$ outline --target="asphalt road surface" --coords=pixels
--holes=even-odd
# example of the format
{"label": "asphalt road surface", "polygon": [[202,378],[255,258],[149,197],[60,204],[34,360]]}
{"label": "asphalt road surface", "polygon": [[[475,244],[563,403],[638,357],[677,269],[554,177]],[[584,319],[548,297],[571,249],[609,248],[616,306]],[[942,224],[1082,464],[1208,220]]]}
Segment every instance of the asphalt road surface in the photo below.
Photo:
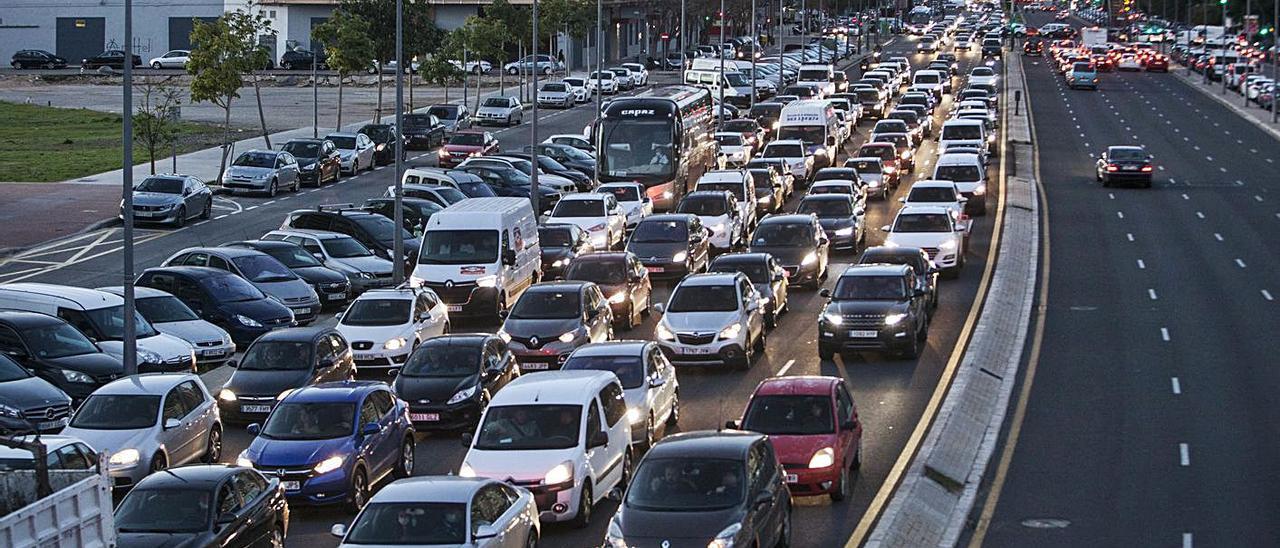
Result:
{"label": "asphalt road surface", "polygon": [[[931,326],[927,348],[916,362],[875,355],[822,363],[815,348],[816,317],[824,301],[813,291],[794,291],[791,296],[791,311],[770,335],[766,354],[747,372],[693,368],[681,368],[682,429],[712,429],[737,416],[759,380],[775,375],[843,375],[850,383],[864,424],[863,465],[850,500],[834,505],[827,498],[797,499],[794,515],[794,541],[797,546],[842,546],[863,516],[913,431],[955,346],[984,269],[994,216],[976,218],[968,266],[958,280],[943,281],[940,306]],[[218,200],[214,219],[179,229],[140,229],[135,270],[154,266],[184,247],[254,238],[278,227],[289,211],[323,204],[354,203],[382,194],[392,182],[394,170],[389,167],[321,187],[270,199],[240,196]],[[118,235],[108,234],[90,248],[73,247],[53,258],[52,265],[10,264],[0,266],[0,282],[26,280],[94,287],[122,283]],[[294,546],[330,546],[337,543],[327,532],[333,523],[350,521],[353,516],[337,510],[298,508],[292,514],[288,543]],[[422,435],[418,441],[415,475],[455,473],[464,452],[456,434]],[[588,529],[578,530],[556,525],[544,528],[544,542],[554,546],[594,546],[600,543],[615,504],[607,502]],[[592,115],[590,105],[563,111],[541,111],[540,134],[579,133]],[[914,175],[886,202],[872,202],[867,213],[867,227],[888,225]],[[231,463],[251,439],[239,426],[228,426],[223,459]],[[530,140],[529,123],[516,128],[496,130],[504,149],[517,150]],[[914,43],[901,38],[884,50],[886,55],[908,55],[917,66],[933,57],[914,54]],[[935,144],[928,140],[918,152],[917,174],[932,170]],[[655,319],[650,318],[632,331],[618,333],[619,338],[651,338]],[[845,253],[833,257],[828,287],[856,256]],[[961,55],[961,75],[979,60],[976,52]],[[433,151],[410,157],[409,165],[433,163]],[[496,331],[497,325],[457,325],[454,330]],[[849,150],[864,141],[871,124],[863,123]],[[937,128],[951,105],[949,96],[938,110]],[[878,232],[869,232],[868,245],[877,245],[884,237]],[[654,302],[666,299],[671,286],[659,287]],[[855,81],[858,72],[855,64],[849,76]],[[321,322],[332,324],[331,310]]]}
{"label": "asphalt road surface", "polygon": [[[1280,381],[1275,358],[1280,348],[1274,329],[1280,317],[1272,295],[1280,295],[1275,236],[1280,217],[1275,166],[1280,160],[1280,142],[1170,74],[1131,72],[1103,74],[1100,92],[1068,90],[1045,60],[1027,59],[1026,68],[1042,180],[1047,197],[1051,258],[1044,334],[1023,423],[989,528],[974,536],[989,546],[1274,546],[1280,535],[1280,477],[1274,464],[1280,459],[1280,440],[1274,435],[1280,412],[1273,403]],[[1094,180],[1093,161],[1108,145],[1142,144],[1156,159],[1154,189],[1104,188]],[[1033,15],[1033,25],[1048,21]]]}

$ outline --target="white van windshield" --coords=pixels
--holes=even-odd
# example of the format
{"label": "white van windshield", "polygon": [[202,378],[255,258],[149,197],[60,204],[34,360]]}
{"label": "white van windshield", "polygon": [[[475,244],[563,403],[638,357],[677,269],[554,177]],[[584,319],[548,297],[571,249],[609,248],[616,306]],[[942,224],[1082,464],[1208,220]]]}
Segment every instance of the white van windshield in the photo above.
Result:
{"label": "white van windshield", "polygon": [[941,140],[978,140],[982,138],[982,130],[980,125],[948,125],[943,128]]}
{"label": "white van windshield", "polygon": [[493,230],[435,230],[424,233],[418,264],[491,264],[496,262],[498,257],[498,232]]}

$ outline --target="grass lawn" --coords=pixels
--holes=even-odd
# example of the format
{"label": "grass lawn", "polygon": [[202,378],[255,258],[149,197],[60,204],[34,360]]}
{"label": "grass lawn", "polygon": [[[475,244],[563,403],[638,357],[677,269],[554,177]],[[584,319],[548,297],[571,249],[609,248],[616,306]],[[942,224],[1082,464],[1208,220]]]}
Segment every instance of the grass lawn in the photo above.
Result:
{"label": "grass lawn", "polygon": [[[122,119],[121,115],[82,109],[69,109],[0,102],[0,153],[0,181],[33,182],[61,181],[122,168]],[[177,147],[180,154],[221,144],[221,129],[217,126],[182,121]],[[148,152],[136,142],[133,151],[136,165],[149,162]],[[157,158],[157,171],[162,171],[160,161],[168,158],[171,149],[167,147]]]}

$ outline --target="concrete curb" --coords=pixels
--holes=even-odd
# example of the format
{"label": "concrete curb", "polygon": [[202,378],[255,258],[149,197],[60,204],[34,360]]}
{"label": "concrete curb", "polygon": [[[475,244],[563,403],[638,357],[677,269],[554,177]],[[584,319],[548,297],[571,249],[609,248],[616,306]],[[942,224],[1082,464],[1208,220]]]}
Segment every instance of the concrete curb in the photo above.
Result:
{"label": "concrete curb", "polygon": [[[1280,141],[1280,126],[1261,119],[1254,115],[1254,112],[1233,102],[1209,89],[1187,69],[1183,68],[1172,71],[1191,88],[1227,107],[1246,121],[1267,133],[1276,139]],[[1258,109],[1255,111],[1269,114],[1270,111]]]}
{"label": "concrete curb", "polygon": [[[1038,188],[1035,180],[1017,176],[1007,177],[1004,191],[1003,226],[995,268],[985,303],[954,380],[931,428],[865,546],[877,547],[954,546],[965,528],[989,461],[995,450],[1023,354],[1035,298],[1039,262],[1040,216]],[[1032,171],[1033,161],[1028,109],[1017,116],[1008,115],[1005,154],[1010,154],[1023,173]],[[1009,56],[1005,98],[1007,107],[1015,89],[1026,94],[1020,56]]]}

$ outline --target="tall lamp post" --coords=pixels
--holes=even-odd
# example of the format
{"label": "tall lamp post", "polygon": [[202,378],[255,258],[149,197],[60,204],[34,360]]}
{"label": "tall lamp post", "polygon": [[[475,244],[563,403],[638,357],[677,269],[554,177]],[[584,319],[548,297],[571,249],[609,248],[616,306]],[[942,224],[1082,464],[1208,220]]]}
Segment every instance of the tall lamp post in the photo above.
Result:
{"label": "tall lamp post", "polygon": [[133,182],[132,72],[133,58],[132,0],[124,0],[124,33],[125,59],[123,65],[123,162],[122,167],[123,185],[123,221],[122,236],[124,241],[123,250],[123,288],[124,310],[123,341],[123,372],[126,376],[138,373],[136,357],[136,329],[135,318],[133,225],[134,221],[132,192]]}
{"label": "tall lamp post", "polygon": [[1271,97],[1272,123],[1276,123],[1280,111],[1277,111],[1277,105],[1280,101],[1280,72],[1277,71],[1280,64],[1280,33],[1280,13],[1280,1],[1273,1],[1273,26],[1271,32],[1273,43],[1271,54],[1272,62],[1272,84]]}
{"label": "tall lamp post", "polygon": [[[604,45],[603,15],[602,4],[603,0],[597,0],[596,56],[595,85],[594,89],[595,95],[595,116],[591,131],[591,140],[597,147],[597,154],[602,153],[602,147],[597,143],[599,123],[602,107],[602,97],[603,93],[601,89],[602,61],[605,52]],[[597,187],[601,183],[599,175],[599,157],[594,165],[594,182]],[[683,49],[683,0],[682,0],[681,46]]]}
{"label": "tall lamp post", "polygon": [[[1222,15],[1223,37],[1226,38],[1227,24],[1227,8],[1228,0],[1218,0],[1222,8]],[[1221,94],[1226,94],[1226,87],[1227,75],[1226,68],[1224,65],[1221,79],[1222,83],[1221,90]],[[1205,72],[1209,72],[1207,68]]]}
{"label": "tall lamp post", "polygon": [[531,157],[531,175],[530,196],[536,220],[539,216],[539,177],[538,154],[536,146],[538,142],[538,105],[537,101],[538,85],[538,50],[539,36],[538,32],[539,6],[537,0],[532,1],[532,38],[531,42],[532,70],[532,87],[531,91],[532,103],[531,144],[532,148]]}
{"label": "tall lamp post", "polygon": [[720,72],[718,76],[719,80],[719,105],[717,115],[717,132],[722,131],[723,123],[723,119],[725,116],[725,104],[724,93],[727,82],[725,72],[725,54],[724,45],[726,41],[725,30],[726,24],[725,1],[720,0],[719,21],[719,31],[721,43],[719,46]]}
{"label": "tall lamp post", "polygon": [[785,64],[782,62],[784,50],[784,26],[783,19],[785,8],[784,0],[777,0],[779,5],[778,16],[778,38],[777,42],[778,52],[778,93],[782,93],[785,86],[784,75]]}
{"label": "tall lamp post", "polygon": [[758,38],[756,15],[756,0],[752,0],[751,5],[751,30],[749,34],[751,38],[750,57],[751,55],[751,96],[750,105],[754,106],[756,102],[756,81],[758,74],[756,71],[757,44]]}
{"label": "tall lamp post", "polygon": [[394,220],[396,228],[393,232],[393,284],[400,285],[405,280],[404,263],[405,253],[403,235],[402,185],[404,144],[402,135],[404,98],[403,99],[404,86],[403,77],[406,66],[403,61],[403,0],[396,0],[396,30],[395,41],[396,73],[395,124],[393,135],[395,139]]}

